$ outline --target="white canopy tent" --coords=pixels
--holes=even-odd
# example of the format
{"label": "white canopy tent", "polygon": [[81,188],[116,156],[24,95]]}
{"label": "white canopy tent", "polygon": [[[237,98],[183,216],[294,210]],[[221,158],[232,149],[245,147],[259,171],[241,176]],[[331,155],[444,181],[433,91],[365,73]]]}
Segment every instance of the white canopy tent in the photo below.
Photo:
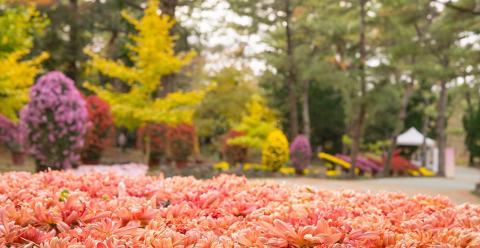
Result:
{"label": "white canopy tent", "polygon": [[[425,136],[421,133],[414,127],[412,127],[406,131],[398,136],[396,141],[397,145],[404,146],[420,146],[423,144]],[[434,147],[436,142],[432,139],[427,137],[425,141],[426,142],[426,146],[430,147]]]}
{"label": "white canopy tent", "polygon": [[[413,146],[420,147],[423,143],[425,138],[426,150],[426,167],[434,171],[434,172],[438,172],[438,150],[436,147],[436,143],[433,139],[426,137],[421,133],[414,127],[412,127],[406,131],[398,136],[396,140],[398,146]],[[422,163],[422,158],[420,150],[413,154],[412,158],[412,162],[420,166]]]}

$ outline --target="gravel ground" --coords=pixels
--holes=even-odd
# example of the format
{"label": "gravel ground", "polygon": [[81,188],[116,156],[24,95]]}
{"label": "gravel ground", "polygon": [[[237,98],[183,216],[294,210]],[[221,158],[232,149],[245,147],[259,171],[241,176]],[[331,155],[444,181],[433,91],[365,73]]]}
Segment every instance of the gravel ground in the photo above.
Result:
{"label": "gravel ground", "polygon": [[[401,191],[409,195],[423,194],[432,196],[437,195],[443,195],[448,197],[455,203],[459,204],[467,202],[469,203],[480,204],[480,197],[476,196],[471,193],[475,188],[475,184],[480,182],[480,170],[478,169],[457,166],[455,178],[449,179],[436,177],[432,178],[418,177],[389,178],[360,180],[338,180],[324,179],[302,178],[275,178],[267,179],[290,186],[308,186],[320,189],[327,189],[331,190],[338,189],[350,189],[375,192],[382,191]],[[262,179],[254,179],[257,180],[264,180]]]}

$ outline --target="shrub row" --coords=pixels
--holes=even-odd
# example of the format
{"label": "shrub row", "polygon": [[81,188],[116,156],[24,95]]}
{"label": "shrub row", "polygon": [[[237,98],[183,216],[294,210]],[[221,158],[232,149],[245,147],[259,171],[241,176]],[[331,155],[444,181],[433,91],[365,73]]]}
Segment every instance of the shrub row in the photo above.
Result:
{"label": "shrub row", "polygon": [[[27,147],[27,152],[33,155],[37,165],[37,170],[44,170],[49,167],[53,169],[66,169],[77,166],[80,162],[94,164],[98,162],[103,151],[109,144],[110,138],[114,127],[113,120],[109,105],[105,101],[94,95],[85,97],[77,90],[73,81],[60,72],[53,71],[42,76],[30,90],[30,101],[22,110],[20,114],[21,123],[17,124],[0,115],[0,142],[6,145],[13,152],[20,152],[23,147]],[[153,158],[165,155],[167,144],[169,148],[169,154],[173,160],[183,164],[194,151],[196,139],[195,127],[188,125],[179,125],[167,128],[165,125],[147,124],[139,130],[139,143],[143,145],[145,137],[149,137]]]}
{"label": "shrub row", "polygon": [[163,124],[159,124],[147,123],[137,130],[137,145],[141,150],[145,152],[149,149],[149,165],[157,165],[162,158],[168,157],[168,159],[174,160],[179,167],[184,167],[190,155],[194,153],[196,138],[196,131],[194,126],[186,124],[180,124],[175,126],[171,126]]}
{"label": "shrub row", "polygon": [[[287,138],[280,129],[274,129],[268,136],[262,149],[262,164],[271,171],[278,171],[288,163],[289,159],[291,163],[295,168],[297,174],[303,174],[306,167],[310,164],[312,153],[310,144],[306,136],[302,135],[297,136],[289,147]],[[246,161],[247,153],[247,147],[239,145],[233,145],[228,143],[228,140],[244,135],[243,133],[232,130],[227,134],[223,143],[222,149],[225,160],[230,164],[242,163]]]}
{"label": "shrub row", "polygon": [[[39,170],[49,167],[56,169],[75,167],[81,158],[83,163],[97,163],[103,151],[109,143],[109,139],[113,126],[113,120],[109,105],[97,96],[82,96],[76,88],[73,81],[60,72],[51,72],[39,78],[30,91],[30,101],[21,112],[21,125],[16,125],[4,118],[0,118],[0,141],[12,147],[16,144],[19,148],[25,142],[29,152],[34,156]],[[196,143],[196,132],[194,126],[183,124],[172,127],[166,125],[147,123],[138,130],[137,137],[138,144],[141,149],[150,153],[149,164],[158,164],[158,160],[167,155],[181,167],[194,151]],[[288,162],[290,152],[292,156],[292,162],[298,173],[302,173],[304,168],[310,163],[311,151],[308,140],[303,136],[296,137],[289,151],[288,142],[285,136],[278,128],[269,134],[262,150],[262,162],[273,171],[277,171]],[[222,149],[225,158],[231,163],[244,162],[247,156],[247,148],[240,145],[229,144],[228,140],[245,134],[232,130],[226,136]]]}

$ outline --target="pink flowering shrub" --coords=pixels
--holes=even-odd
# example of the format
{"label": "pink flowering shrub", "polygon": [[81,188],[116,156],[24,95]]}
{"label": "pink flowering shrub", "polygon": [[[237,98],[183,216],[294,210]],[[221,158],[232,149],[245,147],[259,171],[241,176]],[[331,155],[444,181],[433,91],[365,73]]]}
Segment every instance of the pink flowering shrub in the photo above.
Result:
{"label": "pink flowering shrub", "polygon": [[37,170],[42,170],[48,167],[56,169],[65,168],[69,168],[77,164],[79,159],[79,152],[83,145],[88,122],[88,115],[85,103],[75,86],[73,81],[60,72],[50,72],[40,78],[30,91],[30,101],[21,112],[21,121],[25,125],[27,144],[31,153],[35,158],[37,163]]}
{"label": "pink flowering shrub", "polygon": [[292,163],[296,170],[297,174],[303,174],[303,170],[310,164],[312,153],[311,147],[308,139],[303,135],[298,135],[294,140],[291,145],[290,148],[290,158]]}
{"label": "pink flowering shrub", "polygon": [[249,182],[244,178],[223,175],[213,179],[202,181],[189,177],[125,177],[114,174],[88,173],[79,177],[70,172],[51,171],[32,175],[28,173],[9,173],[0,175],[0,247],[53,247],[57,248],[78,247],[239,247],[480,247],[480,206],[465,204],[457,206],[445,198],[421,196],[409,197],[400,193],[383,193],[375,194],[350,191],[331,191],[283,187],[275,183]]}

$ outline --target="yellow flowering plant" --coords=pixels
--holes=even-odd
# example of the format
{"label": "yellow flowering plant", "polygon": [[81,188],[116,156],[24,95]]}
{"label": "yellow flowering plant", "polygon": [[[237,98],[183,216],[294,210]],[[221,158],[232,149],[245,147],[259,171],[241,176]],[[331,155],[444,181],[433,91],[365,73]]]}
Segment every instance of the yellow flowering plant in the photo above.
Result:
{"label": "yellow flowering plant", "polygon": [[295,168],[291,167],[281,167],[279,170],[280,173],[286,175],[295,175]]}
{"label": "yellow flowering plant", "polygon": [[247,102],[246,111],[242,117],[241,122],[236,125],[233,129],[242,133],[245,134],[228,140],[228,144],[237,145],[254,148],[261,149],[266,141],[268,135],[276,128],[277,122],[276,116],[272,110],[266,106],[265,101],[260,95],[253,95],[249,103]]}
{"label": "yellow flowering plant", "polygon": [[268,136],[266,142],[263,147],[262,152],[262,164],[266,165],[269,168],[273,171],[277,171],[287,163],[289,159],[289,146],[288,141],[286,137],[280,129],[274,129]]}
{"label": "yellow flowering plant", "polygon": [[347,170],[349,170],[351,166],[351,164],[347,162],[346,161],[329,154],[322,152],[321,151],[318,155],[320,159],[322,159],[339,165],[343,168]]}
{"label": "yellow flowering plant", "polygon": [[222,171],[228,171],[230,168],[230,166],[228,162],[222,161],[221,162],[215,163],[213,166],[214,169]]}

